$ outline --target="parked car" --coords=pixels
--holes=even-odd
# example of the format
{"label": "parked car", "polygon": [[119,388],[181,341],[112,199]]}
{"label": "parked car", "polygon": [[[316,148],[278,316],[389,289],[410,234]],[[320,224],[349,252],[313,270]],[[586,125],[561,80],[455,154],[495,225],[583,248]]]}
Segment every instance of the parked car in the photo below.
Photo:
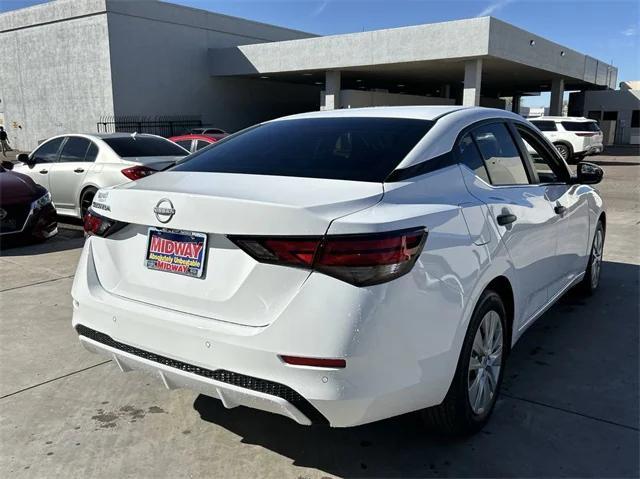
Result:
{"label": "parked car", "polygon": [[144,134],[113,133],[109,134],[73,134],[56,136],[43,143],[30,154],[20,154],[17,159],[23,163],[15,166],[15,171],[28,175],[37,183],[48,189],[59,214],[82,218],[91,204],[96,191],[100,188],[142,178],[168,166],[187,155],[188,151],[168,140],[159,136]]}
{"label": "parked car", "polygon": [[189,134],[168,138],[170,140],[189,151],[192,153],[197,151],[221,139],[211,136],[196,134]]}
{"label": "parked car", "polygon": [[[581,162],[575,177],[551,143],[519,115],[496,109],[428,106],[337,110],[302,114],[263,123],[139,182],[100,190],[84,224],[89,237],[81,257],[72,290],[74,304],[73,323],[81,342],[90,350],[114,359],[122,370],[141,369],[155,371],[169,388],[186,387],[220,399],[227,408],[242,405],[282,414],[302,424],[321,423],[337,427],[354,426],[421,409],[429,423],[451,433],[470,433],[485,425],[494,406],[510,349],[533,322],[573,285],[590,294],[598,287],[606,221],[602,199],[590,185],[600,181],[604,172],[598,166]],[[537,167],[531,159],[526,143],[538,153]]]}
{"label": "parked car", "polygon": [[47,190],[33,181],[29,176],[11,171],[12,166],[10,162],[3,162],[3,166],[0,166],[0,238],[14,237],[19,235],[32,237],[36,239],[46,239],[58,234],[55,208],[51,201],[51,196]]}
{"label": "parked car", "polygon": [[561,117],[543,116],[530,120],[556,147],[565,161],[570,162],[577,162],[582,160],[586,156],[599,154],[603,152],[603,135],[596,121],[581,117]]}
{"label": "parked car", "polygon": [[216,139],[220,139],[228,135],[227,132],[219,128],[209,126],[200,127],[191,129],[190,132],[191,134],[204,135],[210,136]]}

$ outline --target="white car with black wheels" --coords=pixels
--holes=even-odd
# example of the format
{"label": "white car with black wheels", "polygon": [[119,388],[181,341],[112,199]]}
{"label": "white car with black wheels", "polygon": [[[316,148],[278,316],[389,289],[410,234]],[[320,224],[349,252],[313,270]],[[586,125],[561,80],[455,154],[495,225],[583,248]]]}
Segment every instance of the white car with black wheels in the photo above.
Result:
{"label": "white car with black wheels", "polygon": [[526,329],[569,288],[576,285],[591,293],[598,285],[605,229],[603,202],[591,185],[602,180],[601,168],[582,162],[575,177],[550,143],[518,115],[495,109],[427,106],[338,110],[297,115],[263,123],[226,138],[165,171],[122,186],[100,190],[84,223],[88,235],[73,284],[73,324],[84,347],[113,359],[123,371],[142,369],[152,371],[170,388],[186,387],[221,400],[227,408],[242,405],[282,414],[302,424],[322,423],[337,427],[355,426],[417,410],[431,423],[452,434],[475,432],[487,421],[497,397],[509,351]]}
{"label": "white car with black wheels", "polygon": [[25,174],[50,191],[54,203],[58,214],[73,217],[82,218],[91,204],[96,191],[101,188],[116,185],[147,176],[170,165],[189,154],[187,150],[162,137],[148,134],[111,133],[105,134],[71,134],[55,136],[42,143],[32,153],[18,155],[19,163],[14,166],[14,171]]}

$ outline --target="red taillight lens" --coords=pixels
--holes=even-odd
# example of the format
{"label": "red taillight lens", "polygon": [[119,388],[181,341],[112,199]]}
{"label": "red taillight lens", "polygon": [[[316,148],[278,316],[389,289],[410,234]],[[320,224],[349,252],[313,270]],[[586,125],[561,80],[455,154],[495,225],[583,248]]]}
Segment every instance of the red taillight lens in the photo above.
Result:
{"label": "red taillight lens", "polygon": [[416,229],[377,234],[315,237],[307,238],[229,237],[241,248],[257,260],[262,262],[309,268],[358,286],[366,286],[389,281],[405,274],[411,270],[425,243],[427,235],[425,229]]}
{"label": "red taillight lens", "polygon": [[291,356],[282,355],[281,358],[284,362],[291,365],[306,366],[328,368],[346,368],[346,359],[320,358],[315,358]]}
{"label": "red taillight lens", "polygon": [[138,180],[145,177],[157,172],[157,171],[148,167],[142,166],[133,166],[135,167],[126,168],[121,170],[122,174],[131,180]]}
{"label": "red taillight lens", "polygon": [[85,233],[89,236],[94,235],[102,237],[105,237],[114,232],[122,228],[125,224],[102,216],[90,209],[85,215],[83,220],[85,224],[83,224]]}

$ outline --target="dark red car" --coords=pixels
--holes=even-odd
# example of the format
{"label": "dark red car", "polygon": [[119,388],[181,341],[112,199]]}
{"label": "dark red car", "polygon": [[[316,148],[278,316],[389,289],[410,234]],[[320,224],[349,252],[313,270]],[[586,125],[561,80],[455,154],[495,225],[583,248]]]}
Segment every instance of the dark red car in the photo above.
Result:
{"label": "dark red car", "polygon": [[27,175],[11,171],[3,166],[0,166],[0,238],[4,239],[11,236],[16,236],[21,234],[39,239],[45,239],[55,235],[58,231],[57,227],[56,212],[51,200],[51,196],[45,188],[37,184]]}
{"label": "dark red car", "polygon": [[213,135],[193,134],[182,135],[169,138],[169,140],[174,142],[186,149],[191,153],[195,152],[227,136],[225,132],[224,134]]}

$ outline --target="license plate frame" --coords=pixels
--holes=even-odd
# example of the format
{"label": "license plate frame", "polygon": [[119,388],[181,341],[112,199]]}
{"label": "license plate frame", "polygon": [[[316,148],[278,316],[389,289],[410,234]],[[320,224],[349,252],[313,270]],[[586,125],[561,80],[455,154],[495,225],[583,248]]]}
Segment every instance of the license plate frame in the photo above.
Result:
{"label": "license plate frame", "polygon": [[[148,227],[147,244],[144,262],[146,268],[155,271],[171,273],[192,278],[201,279],[205,278],[205,268],[207,257],[207,243],[208,237],[206,233],[153,227]],[[151,247],[154,236],[170,243],[159,241]],[[185,244],[193,246],[178,246],[178,244]],[[197,256],[192,258],[197,249]],[[196,247],[201,244],[200,249]],[[153,253],[155,257],[151,257]]]}

